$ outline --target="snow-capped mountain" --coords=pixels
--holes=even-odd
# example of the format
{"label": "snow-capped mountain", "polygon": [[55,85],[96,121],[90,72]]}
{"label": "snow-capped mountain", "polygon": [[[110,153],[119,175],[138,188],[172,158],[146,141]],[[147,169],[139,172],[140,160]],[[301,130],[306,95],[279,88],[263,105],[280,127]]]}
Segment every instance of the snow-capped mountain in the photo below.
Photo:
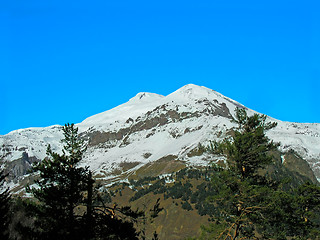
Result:
{"label": "snow-capped mountain", "polygon": [[[88,149],[82,164],[89,166],[96,174],[105,179],[116,177],[116,170],[121,168],[121,164],[132,163],[127,172],[133,172],[149,163],[163,158],[167,156],[171,156],[188,164],[202,164],[208,161],[208,156],[192,156],[188,154],[197,147],[199,143],[206,145],[211,140],[222,140],[236,124],[230,121],[234,118],[234,111],[236,107],[246,108],[249,115],[256,112],[213,90],[207,88],[189,84],[166,96],[150,93],[139,93],[126,103],[105,112],[92,116],[77,124],[82,137],[88,142]],[[46,148],[49,143],[54,151],[61,151],[62,145],[60,141],[63,137],[61,126],[56,125],[51,127],[41,128],[30,128],[13,131],[6,135],[0,137],[0,154],[7,169],[11,168],[11,174],[16,177],[24,175],[31,162],[43,159],[46,155]],[[317,178],[320,179],[320,123],[294,123],[281,121],[268,117],[268,120],[277,122],[279,126],[268,132],[268,136],[275,141],[281,143],[280,149],[284,152],[292,149],[307,161]]]}

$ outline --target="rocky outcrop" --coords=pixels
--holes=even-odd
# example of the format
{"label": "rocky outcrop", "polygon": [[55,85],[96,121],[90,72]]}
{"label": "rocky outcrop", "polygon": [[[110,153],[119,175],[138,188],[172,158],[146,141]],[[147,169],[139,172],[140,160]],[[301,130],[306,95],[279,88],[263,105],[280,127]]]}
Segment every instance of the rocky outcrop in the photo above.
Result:
{"label": "rocky outcrop", "polygon": [[[84,134],[87,139],[89,139],[89,146],[95,146],[102,143],[108,143],[116,141],[125,140],[128,135],[141,131],[153,129],[157,127],[163,126],[170,123],[182,122],[184,120],[192,118],[198,118],[204,116],[218,116],[226,118],[231,120],[232,116],[230,112],[225,103],[219,103],[217,100],[212,103],[207,99],[197,100],[196,104],[205,105],[206,107],[201,111],[198,110],[194,111],[187,112],[185,111],[180,113],[178,104],[175,109],[170,109],[168,105],[166,104],[157,107],[151,111],[149,111],[144,115],[139,117],[134,120],[130,118],[127,119],[125,123],[130,126],[114,131],[105,132],[101,131],[96,131],[92,129],[86,134]],[[110,146],[111,147],[115,146],[112,143]],[[151,133],[146,137],[149,137]]]}
{"label": "rocky outcrop", "polygon": [[31,169],[32,164],[39,161],[37,158],[33,157],[29,157],[27,153],[25,152],[23,152],[21,158],[10,162],[7,162],[5,165],[5,172],[9,174],[8,176],[9,180],[17,179],[27,174]]}

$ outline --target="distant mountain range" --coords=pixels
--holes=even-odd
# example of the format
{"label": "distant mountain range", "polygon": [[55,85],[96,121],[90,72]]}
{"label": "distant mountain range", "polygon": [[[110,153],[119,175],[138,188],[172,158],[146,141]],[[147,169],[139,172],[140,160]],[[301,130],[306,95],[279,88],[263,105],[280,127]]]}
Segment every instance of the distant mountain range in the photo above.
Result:
{"label": "distant mountain range", "polygon": [[[187,165],[205,165],[212,161],[220,160],[207,154],[192,154],[199,144],[206,145],[212,140],[221,140],[230,134],[236,124],[231,121],[234,117],[234,111],[236,107],[245,108],[250,116],[256,112],[217,92],[208,88],[189,84],[166,96],[150,93],[139,93],[126,103],[112,109],[85,119],[83,122],[76,124],[81,135],[88,143],[88,149],[82,164],[90,167],[98,178],[109,183],[123,180],[132,175],[136,175],[144,169],[143,174],[147,174],[148,168],[152,169],[151,165],[165,159],[170,159],[167,165],[163,166],[159,173],[166,173],[173,170],[176,163]],[[0,136],[0,150],[1,164],[10,173],[11,187],[17,187],[25,177],[32,162],[41,160],[45,158],[47,145],[51,145],[53,151],[61,151],[63,145],[60,141],[63,137],[61,126],[57,125],[44,128],[30,128],[13,131],[6,135]],[[281,159],[283,164],[288,164],[288,167],[299,171],[300,166],[294,166],[294,162],[288,162],[286,158],[286,152],[293,152],[307,162],[306,166],[310,167],[313,171],[306,170],[303,174],[320,179],[320,123],[299,123],[285,122],[268,117],[268,121],[278,122],[277,128],[269,131],[267,135],[273,140],[280,143]]]}

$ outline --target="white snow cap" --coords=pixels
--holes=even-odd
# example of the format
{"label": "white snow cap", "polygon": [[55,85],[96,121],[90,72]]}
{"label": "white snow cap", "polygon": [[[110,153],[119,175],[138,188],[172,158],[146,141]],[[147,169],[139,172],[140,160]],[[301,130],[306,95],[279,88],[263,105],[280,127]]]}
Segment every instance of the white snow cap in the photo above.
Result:
{"label": "white snow cap", "polygon": [[129,102],[134,102],[138,101],[142,102],[140,101],[147,102],[152,101],[160,99],[164,97],[165,96],[153,93],[145,92],[141,92],[139,93],[134,97],[129,100]]}
{"label": "white snow cap", "polygon": [[192,84],[187,84],[174,92],[168,95],[168,97],[171,96],[177,96],[179,95],[188,98],[202,98],[207,97],[211,94],[215,93],[216,92],[212,90],[203,86],[200,86]]}

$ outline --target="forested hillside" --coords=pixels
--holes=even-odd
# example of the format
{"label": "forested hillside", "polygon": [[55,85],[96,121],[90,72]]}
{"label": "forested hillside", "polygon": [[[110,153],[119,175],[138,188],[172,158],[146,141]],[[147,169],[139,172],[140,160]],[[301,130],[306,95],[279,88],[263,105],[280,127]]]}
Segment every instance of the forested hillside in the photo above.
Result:
{"label": "forested hillside", "polygon": [[[1,172],[1,239],[192,239],[319,239],[320,231],[320,188],[316,179],[308,174],[309,169],[303,166],[301,159],[293,150],[283,154],[278,150],[278,143],[273,142],[266,136],[266,132],[275,127],[275,123],[266,121],[266,116],[255,114],[249,117],[244,109],[236,109],[235,121],[238,126],[228,137],[219,142],[211,141],[205,146],[200,144],[189,155],[201,155],[205,154],[217,156],[220,160],[205,166],[187,167],[181,162],[169,156],[146,166],[138,171],[112,185],[108,185],[101,179],[94,177],[90,169],[79,164],[87,147],[84,141],[78,134],[78,129],[72,124],[64,125],[64,148],[61,154],[54,152],[49,145],[47,149],[47,156],[43,161],[33,165],[34,182],[26,187],[27,194],[21,198],[10,194],[3,184],[6,176]],[[302,163],[300,170],[284,163],[283,158],[288,162]]]}

